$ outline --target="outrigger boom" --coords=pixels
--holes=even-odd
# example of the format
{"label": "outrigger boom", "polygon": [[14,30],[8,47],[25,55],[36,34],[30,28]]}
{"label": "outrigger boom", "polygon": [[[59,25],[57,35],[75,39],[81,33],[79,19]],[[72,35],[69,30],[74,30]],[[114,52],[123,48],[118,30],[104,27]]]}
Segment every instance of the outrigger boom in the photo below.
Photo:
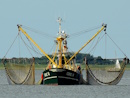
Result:
{"label": "outrigger boom", "polygon": [[102,27],[91,39],[87,42],[74,54],[66,63],[68,64],[80,51],[93,40],[102,30],[106,31],[107,24],[106,26],[106,24],[102,24]]}
{"label": "outrigger boom", "polygon": [[47,55],[44,51],[32,38],[22,29],[20,25],[17,25],[19,30],[20,31],[33,43],[45,56],[55,65],[57,66],[57,64]]}
{"label": "outrigger boom", "polygon": [[107,25],[106,24],[102,24],[102,28],[98,31],[97,32],[93,37],[80,48],[76,53],[72,56],[71,57],[69,60],[65,61],[65,63],[66,64],[62,65],[62,47],[61,49],[62,45],[62,41],[66,38],[62,36],[61,29],[61,19],[58,19],[59,25],[59,35],[56,39],[59,45],[59,65],[57,65],[54,61],[54,59],[51,59],[48,55],[47,53],[46,55],[46,53],[33,39],[22,29],[21,25],[17,25],[19,30],[20,31],[35,45],[49,60],[50,62],[58,68],[63,68],[63,66],[64,66],[70,62],[80,51],[94,39],[103,29],[105,32]]}

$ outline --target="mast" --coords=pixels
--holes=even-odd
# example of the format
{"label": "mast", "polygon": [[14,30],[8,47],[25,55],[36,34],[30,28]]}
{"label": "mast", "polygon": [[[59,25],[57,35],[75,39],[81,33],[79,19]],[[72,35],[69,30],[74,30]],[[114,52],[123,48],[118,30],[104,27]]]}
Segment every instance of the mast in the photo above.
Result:
{"label": "mast", "polygon": [[62,68],[62,42],[64,39],[63,35],[62,37],[61,27],[61,23],[62,19],[59,17],[57,21],[59,22],[59,33],[58,31],[59,37],[58,35],[57,39],[59,46],[58,55],[59,57],[58,56],[59,60],[59,63],[58,68]]}

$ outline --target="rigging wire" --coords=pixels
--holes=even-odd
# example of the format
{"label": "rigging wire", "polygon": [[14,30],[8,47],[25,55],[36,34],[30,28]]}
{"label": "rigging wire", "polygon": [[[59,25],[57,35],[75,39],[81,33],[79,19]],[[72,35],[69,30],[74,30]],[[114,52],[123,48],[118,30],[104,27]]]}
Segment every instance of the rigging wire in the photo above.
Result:
{"label": "rigging wire", "polygon": [[[41,53],[37,52],[33,47],[29,40],[28,40],[30,44],[32,46],[30,47],[29,45],[27,45],[27,43],[24,41],[23,38],[21,37],[22,40],[28,49],[29,48],[36,53],[42,55]],[[31,52],[31,55],[33,56]],[[27,39],[29,39],[27,38]],[[31,47],[32,47],[32,48]]]}
{"label": "rigging wire", "polygon": [[[23,40],[22,35],[21,38],[24,43],[26,47],[30,53],[32,57],[34,57],[29,49],[29,47],[32,51],[34,51],[36,54],[40,54],[42,56],[44,55],[34,49],[33,45],[31,43],[30,40],[26,37],[29,43],[30,43],[31,47],[27,45],[27,43]],[[39,65],[39,63],[35,61],[35,63],[37,63]],[[31,48],[32,47],[32,48]]]}
{"label": "rigging wire", "polygon": [[102,26],[96,26],[98,27],[93,27],[93,28],[81,31],[74,33],[70,34],[69,37],[73,37],[80,36],[82,34],[87,33],[96,29],[100,28]]}
{"label": "rigging wire", "polygon": [[53,49],[55,45],[55,42],[52,47],[50,49],[48,53],[49,54]]}
{"label": "rigging wire", "polygon": [[22,24],[22,27],[26,29],[35,33],[43,35],[49,38],[54,38],[52,39],[57,38],[53,36],[41,31],[31,28],[27,26],[23,26]]}
{"label": "rigging wire", "polygon": [[[95,50],[93,49],[95,49],[97,45],[104,36],[105,36],[105,60],[107,55],[107,53],[106,55],[107,51],[107,37],[112,41],[119,50],[123,53],[125,57],[127,57],[125,53],[123,51],[114,41],[108,34],[109,33],[104,32],[106,33],[99,39],[98,37],[98,40],[94,46],[89,53],[91,53],[91,52]],[[117,59],[121,59],[123,58],[119,58]]]}
{"label": "rigging wire", "polygon": [[[42,57],[43,55],[43,54],[39,52],[37,48],[34,49],[34,46],[28,38],[27,39],[29,42],[32,48],[31,49],[36,53],[41,55]],[[52,47],[49,51],[48,54],[51,52],[54,47],[55,44],[54,43]]]}
{"label": "rigging wire", "polygon": [[[79,35],[80,34],[80,35],[85,33],[86,32],[92,31],[101,27],[102,26],[99,26],[89,29],[81,31],[82,33],[79,33],[79,32],[71,34],[70,36],[74,35],[75,36]],[[22,27],[31,31],[35,33],[36,33],[40,32],[36,30],[26,26],[22,26]],[[48,36],[52,38],[52,36],[48,35],[49,34],[44,33],[44,35]],[[40,33],[41,34],[43,34],[43,33],[44,32]],[[51,47],[51,49],[50,52],[52,49]],[[33,47],[32,49],[34,49]],[[53,38],[54,38],[55,37],[53,37]],[[31,46],[32,46],[32,45],[31,44]]]}
{"label": "rigging wire", "polygon": [[[39,50],[33,45],[31,41],[27,38],[28,42],[29,42],[31,47],[33,47],[31,49],[36,53],[41,55],[42,57],[43,55],[43,54],[39,52]],[[34,50],[34,48],[35,48],[35,49]]]}
{"label": "rigging wire", "polygon": [[76,53],[69,47],[68,48],[72,53]]}
{"label": "rigging wire", "polygon": [[94,39],[91,45],[86,52],[90,50],[93,45],[95,41],[95,39]]}
{"label": "rigging wire", "polygon": [[125,56],[127,57],[125,53],[123,51],[114,41],[108,34],[107,32],[107,35],[111,40],[117,47],[124,55]]}
{"label": "rigging wire", "polygon": [[107,34],[106,36],[107,33],[105,31],[105,58],[106,60],[107,52]]}
{"label": "rigging wire", "polygon": [[[95,45],[94,45],[94,47],[91,49],[92,46],[92,47],[95,41],[95,38],[91,45],[87,51],[89,51],[90,50],[90,52],[88,54],[90,54],[93,50],[95,50],[95,48],[100,41],[104,37],[105,34],[102,35],[102,37],[99,36],[98,39]],[[74,53],[76,52],[73,52],[70,48],[70,47],[68,49],[70,49],[70,50]],[[91,49],[91,50],[90,49]]]}
{"label": "rigging wire", "polygon": [[20,35],[21,37],[20,32],[19,30],[18,35],[19,35],[18,42],[19,46],[18,44],[19,48],[19,58],[20,56]]}
{"label": "rigging wire", "polygon": [[[18,35],[19,35],[18,40],[19,52],[19,56],[18,61],[20,64],[20,33],[19,32],[21,31],[18,31]],[[18,73],[20,77],[20,70]],[[18,68],[19,70],[21,69],[19,68]]]}
{"label": "rigging wire", "polygon": [[27,46],[28,46],[24,40],[23,39],[21,35],[19,35],[23,42],[26,47],[33,58],[33,56],[31,52]]}
{"label": "rigging wire", "polygon": [[93,48],[91,49],[89,53],[90,53],[95,49],[97,45],[101,40],[104,36],[105,35],[104,33],[101,37],[99,36],[97,41]]}
{"label": "rigging wire", "polygon": [[12,47],[18,36],[19,35],[17,35],[14,40],[13,42],[7,51],[4,57],[2,58],[5,58],[9,51]]}

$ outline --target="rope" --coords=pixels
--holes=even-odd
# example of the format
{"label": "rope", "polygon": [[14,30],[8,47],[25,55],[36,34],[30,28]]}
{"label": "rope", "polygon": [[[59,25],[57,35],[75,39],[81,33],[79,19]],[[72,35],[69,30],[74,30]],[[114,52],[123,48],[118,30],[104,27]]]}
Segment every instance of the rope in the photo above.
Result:
{"label": "rope", "polygon": [[126,55],[121,49],[114,41],[115,40],[112,40],[112,39],[107,33],[107,35],[112,41],[122,53],[123,53],[126,58],[127,56]]}
{"label": "rope", "polygon": [[[70,34],[69,37],[73,37],[78,36],[82,34],[87,33],[96,29],[100,28],[102,26],[96,26],[98,27],[94,27],[90,29],[85,30],[78,32]],[[81,34],[81,32],[82,32],[82,33]]]}
{"label": "rope", "polygon": [[16,40],[18,36],[19,35],[17,35],[14,40],[12,44],[11,45],[3,58],[5,58],[11,48]]}
{"label": "rope", "polygon": [[106,60],[107,52],[107,40],[106,31],[105,33],[105,58]]}
{"label": "rope", "polygon": [[92,47],[95,41],[95,38],[92,42],[91,46],[90,46],[86,52],[88,52]]}
{"label": "rope", "polygon": [[46,37],[51,38],[56,38],[52,36],[47,33],[40,31],[37,30],[29,27],[27,26],[23,26],[22,24],[22,27],[26,29],[35,33],[36,33],[46,36],[45,39]]}
{"label": "rope", "polygon": [[19,38],[18,42],[19,46],[19,58],[20,56],[20,38],[21,34],[20,36],[20,31],[18,32]]}
{"label": "rope", "polygon": [[96,43],[89,53],[93,51],[97,45],[101,40],[104,36],[105,34],[100,38],[99,36],[98,39]]}
{"label": "rope", "polygon": [[31,50],[38,54],[43,55],[37,50],[36,49],[38,48],[34,49],[34,47],[30,40],[27,38],[27,39],[29,43],[32,48],[31,48],[28,46]]}
{"label": "rope", "polygon": [[[41,54],[40,52],[34,49],[34,47],[30,40],[27,38],[28,41],[30,43],[30,46],[27,45],[27,43],[23,40],[22,35],[21,38],[30,53],[32,55],[32,57],[34,57],[29,49],[30,48],[31,50],[34,51],[36,54],[40,54],[41,56],[43,56],[43,54]],[[37,63],[39,65],[39,63],[38,62],[34,62]],[[30,46],[32,46],[30,47]],[[32,48],[31,48],[32,47]],[[37,49],[37,48],[36,48]]]}
{"label": "rope", "polygon": [[23,39],[21,35],[20,36],[20,37],[22,40],[24,44],[28,50],[32,57],[33,57],[32,53],[31,52],[28,48],[27,46],[28,46]]}
{"label": "rope", "polygon": [[[21,35],[21,38],[27,48],[29,50],[28,48],[30,48],[33,51],[38,54],[42,55],[41,53],[38,52],[33,48],[32,44],[30,42],[28,39],[29,43],[30,43],[31,47],[29,45],[26,44],[26,42],[23,39]],[[33,56],[32,53],[29,51],[31,55]],[[32,47],[32,48],[31,47]]]}
{"label": "rope", "polygon": [[52,50],[54,48],[55,44],[53,44],[53,45],[50,49],[48,53],[49,54]]}

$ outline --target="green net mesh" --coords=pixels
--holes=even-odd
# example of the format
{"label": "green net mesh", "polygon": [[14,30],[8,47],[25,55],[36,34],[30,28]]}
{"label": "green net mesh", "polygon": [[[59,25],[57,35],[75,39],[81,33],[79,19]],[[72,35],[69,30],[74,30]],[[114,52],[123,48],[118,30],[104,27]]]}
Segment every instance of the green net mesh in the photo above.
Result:
{"label": "green net mesh", "polygon": [[119,62],[120,67],[121,68],[117,67],[116,63],[115,65],[112,63],[116,62],[114,63],[118,62],[115,60],[110,60],[109,62],[111,61],[111,64],[109,64],[105,65],[105,63],[102,65],[92,65],[94,66],[90,65],[87,65],[87,70],[86,74],[87,76],[87,80],[88,84],[94,85],[98,85],[102,84],[106,85],[104,84],[109,85],[114,85],[118,84],[122,77],[124,73],[127,62],[127,59],[122,59],[124,60],[119,60],[120,64]]}
{"label": "green net mesh", "polygon": [[22,58],[13,58],[11,59],[4,59],[3,63],[4,63],[6,73],[8,82],[10,83],[8,84],[20,84],[31,85],[35,84],[35,76],[34,63],[34,59],[30,58],[32,59]]}

